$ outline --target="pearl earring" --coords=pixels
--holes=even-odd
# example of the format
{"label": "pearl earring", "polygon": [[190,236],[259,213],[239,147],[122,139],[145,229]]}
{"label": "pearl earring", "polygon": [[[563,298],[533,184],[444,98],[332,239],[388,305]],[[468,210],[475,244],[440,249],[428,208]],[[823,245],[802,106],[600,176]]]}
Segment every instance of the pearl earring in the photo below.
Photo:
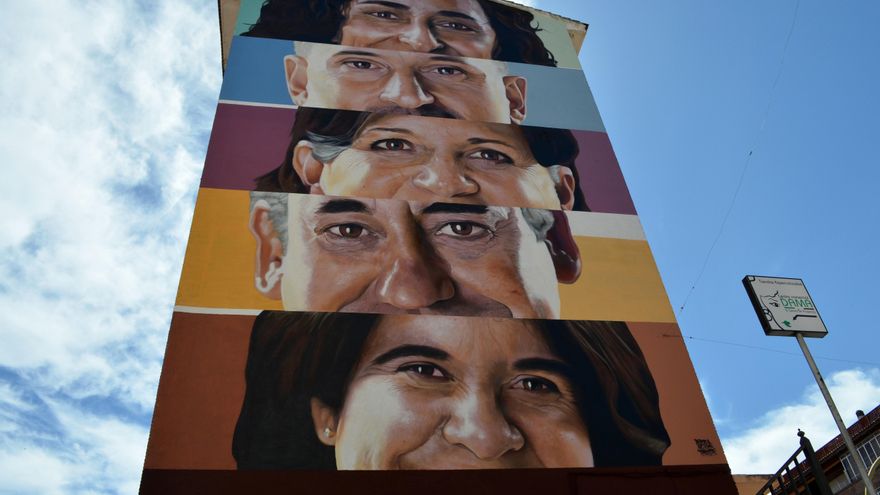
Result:
{"label": "pearl earring", "polygon": [[332,435],[332,431],[329,427],[325,427],[323,430],[323,433],[326,438],[328,438]]}

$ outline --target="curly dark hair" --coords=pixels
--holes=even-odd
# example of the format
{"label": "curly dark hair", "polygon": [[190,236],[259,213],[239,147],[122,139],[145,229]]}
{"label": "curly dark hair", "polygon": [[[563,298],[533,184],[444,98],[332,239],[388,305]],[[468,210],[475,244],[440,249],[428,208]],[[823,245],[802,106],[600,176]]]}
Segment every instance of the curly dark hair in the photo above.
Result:
{"label": "curly dark hair", "polygon": [[[335,139],[340,144],[349,146],[356,136],[357,131],[372,114],[368,112],[301,107],[296,110],[296,115],[291,132],[291,139],[284,160],[279,166],[255,179],[255,190],[271,192],[308,193],[308,188],[302,182],[291,166],[295,148],[299,142],[305,140],[310,141],[316,136]],[[580,151],[577,141],[570,130],[527,126],[518,126],[534,158],[543,166],[561,165],[570,169],[575,181],[573,211],[590,211],[580,184],[580,180],[575,161]]]}
{"label": "curly dark hair", "polygon": [[[266,0],[262,6],[258,20],[242,35],[249,36],[333,44],[338,43],[338,34],[346,19],[345,14],[346,9],[351,0]],[[496,35],[496,39],[491,59],[505,61],[557,67],[557,61],[537,34],[542,29],[532,26],[535,16],[530,12],[487,0],[476,0],[486,14]]]}
{"label": "curly dark hair", "polygon": [[[382,315],[264,311],[256,319],[253,327],[245,372],[246,391],[233,439],[232,452],[239,469],[335,469],[334,448],[323,445],[316,435],[310,409],[311,398],[316,398],[337,411],[342,408],[351,376],[369,335],[381,320]],[[571,367],[577,404],[584,424],[588,428],[595,464],[600,467],[660,465],[670,441],[659,411],[659,399],[655,384],[642,352],[625,323],[596,321],[529,320],[556,355]]]}

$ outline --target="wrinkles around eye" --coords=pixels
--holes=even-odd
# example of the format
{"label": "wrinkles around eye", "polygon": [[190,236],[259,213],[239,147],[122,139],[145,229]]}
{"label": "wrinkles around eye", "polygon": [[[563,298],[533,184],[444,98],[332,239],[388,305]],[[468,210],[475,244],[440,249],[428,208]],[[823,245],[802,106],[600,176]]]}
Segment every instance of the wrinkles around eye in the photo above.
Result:
{"label": "wrinkles around eye", "polygon": [[544,394],[553,393],[557,395],[560,391],[559,387],[552,381],[545,378],[534,376],[523,376],[514,381],[511,388],[518,389],[533,393]]}
{"label": "wrinkles around eye", "polygon": [[514,162],[510,156],[498,151],[490,149],[480,149],[467,155],[467,158],[477,160],[489,162],[496,164],[513,164]]}
{"label": "wrinkles around eye", "polygon": [[451,378],[447,372],[442,368],[434,364],[423,362],[418,362],[414,363],[405,363],[397,368],[397,373],[406,373],[420,379],[425,379],[435,381],[449,381]]}
{"label": "wrinkles around eye", "polygon": [[327,233],[341,237],[353,239],[361,237],[365,235],[369,235],[368,230],[364,227],[360,225],[352,223],[334,225],[327,229]]}
{"label": "wrinkles around eye", "polygon": [[469,241],[480,240],[485,238],[494,236],[494,232],[487,226],[471,221],[461,221],[457,222],[449,222],[442,225],[435,232],[435,236],[446,236],[453,239]]}
{"label": "wrinkles around eye", "polygon": [[414,147],[412,143],[403,139],[392,139],[384,139],[373,142],[370,146],[371,150],[386,151],[413,151]]}
{"label": "wrinkles around eye", "polygon": [[364,225],[353,222],[341,222],[332,224],[316,229],[319,239],[324,247],[332,251],[338,250],[353,251],[374,248],[380,239],[380,235]]}
{"label": "wrinkles around eye", "polygon": [[[439,220],[425,230],[431,234],[430,239],[442,256],[466,260],[473,260],[478,259],[492,251],[497,242],[497,236],[495,230],[487,225],[466,220]],[[465,230],[461,231],[463,226]]]}

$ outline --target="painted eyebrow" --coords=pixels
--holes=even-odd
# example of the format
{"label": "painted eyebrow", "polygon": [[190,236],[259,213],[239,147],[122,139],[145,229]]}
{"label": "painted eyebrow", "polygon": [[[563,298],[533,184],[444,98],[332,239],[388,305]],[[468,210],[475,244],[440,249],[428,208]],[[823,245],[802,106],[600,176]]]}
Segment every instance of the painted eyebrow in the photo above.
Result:
{"label": "painted eyebrow", "polygon": [[572,376],[571,368],[565,362],[555,359],[534,357],[532,358],[526,358],[515,361],[513,368],[518,371],[543,371],[558,374],[568,378]]}
{"label": "painted eyebrow", "polygon": [[475,22],[479,22],[475,18],[469,15],[460,12],[454,11],[439,11],[438,14],[443,16],[463,19]]}
{"label": "painted eyebrow", "polygon": [[366,0],[357,3],[361,4],[365,4],[380,5],[392,8],[404,10],[410,10],[409,6],[401,4],[394,2],[379,0]]}
{"label": "painted eyebrow", "polygon": [[395,359],[402,357],[422,357],[437,360],[448,360],[450,356],[447,352],[434,347],[422,345],[414,345],[410,344],[396,347],[384,353],[373,359],[372,364],[376,365],[383,364]]}
{"label": "painted eyebrow", "polygon": [[411,130],[403,128],[398,128],[376,127],[370,127],[363,131],[364,133],[374,131],[378,131],[393,132],[412,135],[413,133]]}
{"label": "painted eyebrow", "polygon": [[465,204],[453,203],[433,203],[421,211],[421,214],[452,213],[462,213],[483,214],[488,211],[488,207],[484,205]]}
{"label": "painted eyebrow", "polygon": [[507,142],[501,140],[481,138],[469,138],[467,143],[474,144],[497,144],[502,145],[513,148],[513,146]]}
{"label": "painted eyebrow", "polygon": [[455,63],[461,64],[470,67],[474,67],[464,59],[465,58],[444,55],[430,55],[429,60],[433,61],[437,61]]}
{"label": "painted eyebrow", "polygon": [[345,199],[334,199],[324,203],[318,208],[317,213],[322,214],[345,213],[372,213],[372,210],[365,204],[357,200]]}
{"label": "painted eyebrow", "polygon": [[367,56],[376,57],[381,56],[377,53],[360,50],[343,50],[336,52],[332,55],[333,57],[344,56]]}

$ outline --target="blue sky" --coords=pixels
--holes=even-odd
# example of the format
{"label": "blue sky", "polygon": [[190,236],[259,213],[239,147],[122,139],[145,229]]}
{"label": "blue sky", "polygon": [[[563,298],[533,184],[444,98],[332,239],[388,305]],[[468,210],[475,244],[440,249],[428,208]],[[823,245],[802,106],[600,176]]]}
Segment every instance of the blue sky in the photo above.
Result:
{"label": "blue sky", "polygon": [[[764,337],[739,280],[746,274],[803,277],[830,331],[829,337],[808,342],[848,424],[855,420],[855,408],[868,410],[880,403],[880,360],[872,314],[879,293],[875,284],[880,275],[877,253],[880,206],[875,200],[880,177],[878,154],[880,65],[876,55],[880,34],[869,20],[880,15],[880,4],[865,1],[831,4],[816,1],[672,2],[558,2],[546,0],[536,6],[591,24],[580,57],[684,334],[695,338],[686,342],[734,472],[773,472],[796,446],[796,428],[801,427],[819,446],[835,434],[834,426],[794,338]],[[797,9],[797,15],[783,62],[783,49]],[[701,268],[717,236],[717,242],[700,278]],[[729,208],[731,212],[720,237],[718,231]],[[739,176],[744,178],[734,202]]]}
{"label": "blue sky", "polygon": [[[831,4],[817,1],[647,2],[538,0],[537,7],[591,23],[581,59],[675,310],[688,298],[679,320],[689,349],[734,472],[772,472],[794,449],[799,426],[819,445],[833,436],[834,427],[794,339],[764,337],[739,281],[745,273],[804,277],[831,332],[827,339],[809,341],[847,423],[856,408],[869,409],[880,403],[880,361],[872,316],[880,273],[876,259],[880,208],[877,203],[880,64],[876,55],[880,34],[874,27],[880,5],[866,0]],[[0,19],[0,157],[0,373],[0,493],[134,493],[139,481],[156,386],[196,190],[221,79],[216,2],[61,1],[49,3],[8,2]],[[701,276],[701,269],[729,208],[731,213]],[[783,48],[797,7],[797,17],[780,73]]]}

